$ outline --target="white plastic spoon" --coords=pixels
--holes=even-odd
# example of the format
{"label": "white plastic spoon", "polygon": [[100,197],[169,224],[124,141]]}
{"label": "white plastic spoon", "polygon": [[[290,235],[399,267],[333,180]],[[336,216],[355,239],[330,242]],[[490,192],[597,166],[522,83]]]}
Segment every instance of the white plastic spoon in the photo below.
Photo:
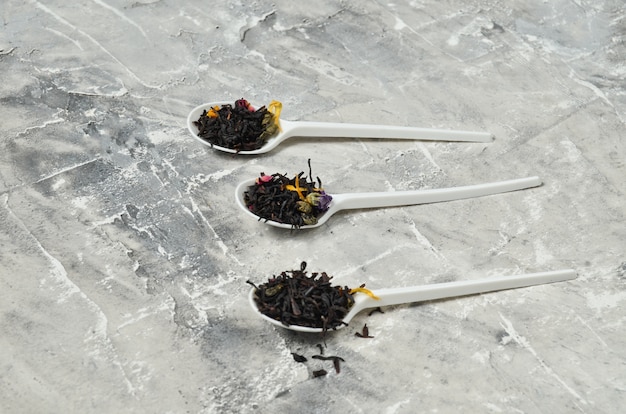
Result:
{"label": "white plastic spoon", "polygon": [[[365,309],[449,298],[531,286],[559,282],[574,279],[578,276],[575,271],[571,269],[560,270],[536,273],[488,278],[476,280],[451,282],[413,287],[382,289],[372,291],[379,299],[379,301],[365,294],[359,293],[354,294],[355,302],[342,321],[347,324],[361,311]],[[320,333],[324,329],[293,325],[286,325],[261,313],[255,302],[255,288],[249,292],[249,301],[253,309],[259,316],[273,324],[293,331]],[[341,325],[335,329],[339,329],[345,325]]]}
{"label": "white plastic spoon", "polygon": [[[318,218],[318,223],[311,225],[302,225],[299,229],[306,229],[318,227],[327,222],[330,217],[341,210],[377,208],[413,205],[433,203],[472,198],[508,192],[540,186],[542,182],[537,176],[490,183],[457,187],[423,190],[385,192],[332,194],[332,200],[327,211]],[[251,186],[255,184],[255,178],[239,183],[236,189],[236,201],[239,207],[248,215],[258,220],[261,219],[247,208],[244,198],[244,193]],[[276,227],[290,229],[295,228],[291,225],[261,218],[266,224]]]}
{"label": "white plastic spoon", "polygon": [[194,124],[202,115],[204,110],[208,111],[211,107],[229,104],[233,105],[233,102],[215,102],[203,104],[193,109],[189,114],[187,120],[187,125],[192,136],[200,142],[215,149],[229,153],[252,155],[262,154],[272,150],[282,142],[292,137],[359,138],[378,138],[420,140],[481,142],[490,142],[494,139],[492,134],[485,132],[462,131],[411,127],[323,122],[289,121],[281,119],[280,123],[282,131],[272,137],[260,148],[255,150],[241,151],[214,145],[198,136],[198,129]]}

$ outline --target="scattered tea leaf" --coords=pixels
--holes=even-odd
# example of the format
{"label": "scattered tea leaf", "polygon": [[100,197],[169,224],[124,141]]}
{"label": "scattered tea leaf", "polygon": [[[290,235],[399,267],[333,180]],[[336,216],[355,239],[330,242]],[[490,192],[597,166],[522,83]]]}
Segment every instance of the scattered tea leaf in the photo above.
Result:
{"label": "scattered tea leaf", "polygon": [[374,337],[369,335],[369,329],[365,323],[362,329],[362,332],[357,332],[356,331],[355,336],[362,338],[374,338]]}
{"label": "scattered tea leaf", "polygon": [[316,344],[316,345],[319,349],[321,355],[324,355],[324,346],[321,344]]}
{"label": "scattered tea leaf", "polygon": [[302,363],[307,361],[307,358],[302,355],[300,355],[296,353],[293,352],[291,353],[293,357],[296,362]]}
{"label": "scattered tea leaf", "polygon": [[342,358],[338,356],[331,356],[316,355],[312,356],[313,359],[326,360],[332,360],[336,373],[340,373],[340,361],[345,362],[346,361]]}
{"label": "scattered tea leaf", "polygon": [[[333,363],[336,373],[339,374],[340,372],[340,359],[333,359]],[[342,359],[341,361],[343,361]]]}
{"label": "scattered tea leaf", "polygon": [[368,316],[370,316],[375,313],[377,312],[385,314],[384,313],[384,311],[380,308],[382,307],[378,307],[372,310],[368,313]]}
{"label": "scattered tea leaf", "polygon": [[312,372],[313,377],[315,378],[327,375],[328,373],[326,370],[322,369],[318,370],[316,370]]}

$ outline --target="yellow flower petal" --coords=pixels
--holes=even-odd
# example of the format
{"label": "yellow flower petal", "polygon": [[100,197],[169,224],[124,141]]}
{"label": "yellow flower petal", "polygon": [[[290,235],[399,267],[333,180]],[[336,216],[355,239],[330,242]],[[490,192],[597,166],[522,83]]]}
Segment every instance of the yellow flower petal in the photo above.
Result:
{"label": "yellow flower petal", "polygon": [[357,288],[354,288],[350,289],[349,293],[352,294],[359,292],[363,293],[367,295],[376,300],[380,300],[380,298],[374,294],[371,290],[361,287]]}
{"label": "yellow flower petal", "polygon": [[282,110],[282,103],[278,101],[274,100],[272,100],[268,106],[268,111],[272,114],[272,118],[273,122],[280,132],[282,129],[280,125],[279,117]]}
{"label": "yellow flower petal", "polygon": [[300,199],[302,200],[306,200],[306,198],[301,191],[306,189],[299,187],[299,176],[296,176],[295,181],[295,186],[291,185],[286,185],[285,188],[286,189],[290,191],[296,191],[298,194]]}
{"label": "yellow flower petal", "polygon": [[214,106],[216,107],[211,107],[209,111],[208,111],[206,115],[211,118],[217,118],[218,116],[217,111],[221,110],[219,106]]}

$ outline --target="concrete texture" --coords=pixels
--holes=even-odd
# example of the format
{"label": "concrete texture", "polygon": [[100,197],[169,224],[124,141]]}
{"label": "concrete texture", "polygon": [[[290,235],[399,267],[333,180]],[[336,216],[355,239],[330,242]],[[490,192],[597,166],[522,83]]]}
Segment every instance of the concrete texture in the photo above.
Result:
{"label": "concrete texture", "polygon": [[[7,413],[250,413],[412,413],[417,412],[618,413],[626,401],[626,237],[624,196],[626,191],[626,8],[623,1],[353,1],[237,1],[5,0],[1,6],[0,71],[0,409]],[[576,281],[384,309],[385,313],[361,314],[349,327],[326,336],[325,354],[344,357],[339,374],[329,362],[314,359],[321,337],[289,332],[258,319],[247,304],[248,280],[260,283],[284,270],[297,268],[304,259],[312,271],[327,271],[338,284],[395,287],[569,268],[578,272]],[[234,205],[235,184],[263,172],[294,174],[306,170],[309,157],[327,192],[388,191],[455,186],[537,175],[545,182],[539,188],[475,199],[419,206],[340,213],[319,229],[293,232],[268,227],[242,214]],[[259,103],[284,102],[283,119],[387,124],[490,131],[496,139],[488,144],[336,139],[296,139],[261,157],[222,155],[192,139],[184,123],[189,110],[204,102],[243,98]],[[355,337],[366,322],[373,339]],[[293,361],[292,351],[308,357],[306,364]],[[329,375],[314,379],[312,372],[323,367]]]}

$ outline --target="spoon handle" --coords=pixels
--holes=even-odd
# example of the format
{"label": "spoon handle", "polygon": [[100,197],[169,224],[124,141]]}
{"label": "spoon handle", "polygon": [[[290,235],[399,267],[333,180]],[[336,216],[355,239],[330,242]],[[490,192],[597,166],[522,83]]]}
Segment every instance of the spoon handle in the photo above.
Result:
{"label": "spoon handle", "polygon": [[381,299],[368,301],[368,307],[386,306],[455,297],[531,286],[535,285],[546,284],[574,279],[578,276],[573,269],[560,270],[536,273],[488,278],[468,281],[459,281],[405,288],[378,289],[373,292]]}
{"label": "spoon handle", "polygon": [[480,132],[411,127],[380,125],[358,124],[323,122],[293,121],[285,121],[285,127],[289,127],[289,136],[320,137],[374,138],[449,141],[482,142],[489,142],[493,141],[493,134],[486,132]]}
{"label": "spoon handle", "polygon": [[478,197],[514,191],[538,186],[543,183],[537,176],[497,182],[457,187],[424,190],[389,192],[349,193],[332,195],[336,210],[349,209],[357,209],[376,208],[434,203]]}

